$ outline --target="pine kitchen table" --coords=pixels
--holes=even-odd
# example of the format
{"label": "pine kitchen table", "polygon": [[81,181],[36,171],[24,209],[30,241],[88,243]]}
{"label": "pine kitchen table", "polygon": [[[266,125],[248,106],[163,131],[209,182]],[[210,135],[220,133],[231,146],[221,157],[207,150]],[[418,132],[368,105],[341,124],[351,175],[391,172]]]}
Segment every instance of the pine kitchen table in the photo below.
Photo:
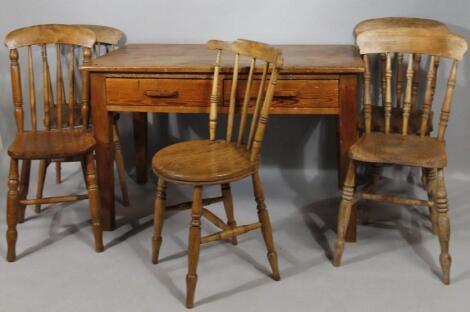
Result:
{"label": "pine kitchen table", "polygon": [[[133,112],[136,155],[137,181],[145,182],[147,178],[147,113],[208,113],[214,58],[214,52],[207,50],[204,44],[130,44],[100,57],[80,68],[90,73],[90,94],[93,127],[97,143],[96,150],[96,157],[102,208],[102,225],[105,230],[115,229],[113,158],[112,112]],[[347,167],[348,149],[356,141],[357,103],[357,87],[358,75],[364,71],[363,63],[355,47],[350,45],[278,45],[284,56],[284,66],[281,71],[271,109],[271,114],[288,115],[332,115],[337,117],[338,167],[338,177],[341,185]],[[220,111],[227,110],[231,78],[231,63],[229,59],[221,61],[224,65],[221,70],[223,79],[220,79]],[[355,241],[355,214],[353,213],[348,231],[348,241]],[[241,82],[248,68],[243,65],[239,77]]]}

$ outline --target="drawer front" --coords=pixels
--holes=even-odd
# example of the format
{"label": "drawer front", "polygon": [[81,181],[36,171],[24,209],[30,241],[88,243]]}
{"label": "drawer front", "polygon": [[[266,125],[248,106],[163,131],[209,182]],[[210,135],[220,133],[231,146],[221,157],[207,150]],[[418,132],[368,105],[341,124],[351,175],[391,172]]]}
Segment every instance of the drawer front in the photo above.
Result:
{"label": "drawer front", "polygon": [[208,106],[210,98],[212,84],[212,80],[208,79],[156,79],[150,78],[146,79],[128,78],[107,78],[106,83],[107,103],[113,105],[118,105],[122,104],[129,105],[173,106],[183,106],[193,107]]}
{"label": "drawer front", "polygon": [[[338,80],[294,80],[280,79],[277,83],[273,99],[272,108],[334,108],[338,107],[339,97],[339,91]],[[237,103],[240,106],[243,102],[246,80],[238,80]],[[229,105],[232,80],[224,80],[224,105]],[[254,107],[260,81],[254,79],[251,91],[251,98],[249,105]]]}

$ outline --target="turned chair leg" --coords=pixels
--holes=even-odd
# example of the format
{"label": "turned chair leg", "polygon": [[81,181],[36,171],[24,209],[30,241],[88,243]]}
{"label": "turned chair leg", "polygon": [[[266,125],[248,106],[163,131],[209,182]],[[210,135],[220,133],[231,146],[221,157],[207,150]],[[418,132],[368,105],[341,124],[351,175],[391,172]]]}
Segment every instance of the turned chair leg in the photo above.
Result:
{"label": "turned chair leg", "polygon": [[[226,183],[221,185],[221,189],[223,198],[223,203],[227,218],[227,223],[229,227],[233,229],[237,226],[234,215],[234,211],[233,202],[230,184]],[[231,240],[231,241],[233,245],[237,245],[238,241],[237,236],[233,236]]]}
{"label": "turned chair leg", "polygon": [[10,159],[10,165],[8,181],[7,208],[7,230],[6,234],[7,244],[7,261],[12,262],[16,260],[16,252],[17,230],[16,228],[18,220],[18,203],[19,199],[18,184],[18,159]]}
{"label": "turned chair leg", "polygon": [[126,181],[126,173],[125,168],[124,159],[119,138],[119,131],[115,120],[112,127],[113,131],[113,140],[115,147],[115,160],[117,168],[118,175],[122,196],[123,203],[125,206],[129,206],[129,198],[127,186]]}
{"label": "turned chair leg", "polygon": [[[381,174],[381,169],[380,165],[376,164],[372,164],[368,166],[369,171],[368,174],[370,181],[370,182],[369,186],[367,190],[371,193],[375,193],[377,189],[378,184]],[[370,220],[370,207],[366,205],[364,205],[362,209],[362,224],[365,225],[369,224]]]}
{"label": "turned chair leg", "polygon": [[354,161],[350,160],[347,173],[345,180],[343,189],[342,194],[342,198],[339,209],[338,215],[337,236],[337,240],[335,244],[335,249],[333,263],[334,266],[340,266],[345,243],[345,237],[348,223],[351,215],[351,211],[353,204],[353,200],[355,184],[356,172],[356,166]]}
{"label": "turned chair leg", "polygon": [[[436,170],[432,168],[423,168],[423,171],[426,182],[424,185],[428,195],[428,200],[432,202],[434,202],[434,196],[436,189]],[[432,228],[432,233],[436,235],[437,235],[438,224],[437,223],[437,214],[436,207],[430,206],[429,207],[429,212]]]}
{"label": "turned chair leg", "polygon": [[450,224],[448,214],[448,208],[447,193],[445,185],[444,170],[439,168],[437,171],[437,187],[435,197],[435,201],[437,208],[437,222],[438,226],[437,228],[441,251],[440,258],[440,262],[443,274],[442,279],[443,283],[447,285],[450,284],[450,268],[452,260],[449,251],[450,229]]}
{"label": "turned chair leg", "polygon": [[159,253],[162,241],[162,237],[161,237],[165,211],[165,207],[166,191],[165,193],[166,185],[166,181],[161,177],[159,177],[157,185],[157,190],[155,202],[154,215],[154,222],[152,242],[152,263],[157,264],[159,257]]}
{"label": "turned chair leg", "polygon": [[56,184],[61,184],[62,180],[61,179],[61,163],[60,161],[56,161],[55,164],[56,180]]}
{"label": "turned chair leg", "polygon": [[262,233],[265,243],[267,250],[267,257],[271,267],[272,271],[272,278],[277,281],[280,281],[280,276],[278,264],[278,258],[277,253],[274,246],[272,230],[270,219],[264,200],[264,194],[258,171],[252,176],[255,199],[257,204],[258,217],[261,224]]}
{"label": "turned chair leg", "polygon": [[197,273],[197,268],[199,257],[200,248],[201,230],[202,199],[202,186],[194,186],[193,192],[192,213],[191,225],[189,233],[188,260],[188,273],[186,277],[187,292],[186,303],[186,308],[192,308],[194,305],[195,290],[198,278]]}
{"label": "turned chair leg", "polygon": [[[46,175],[47,169],[50,163],[48,160],[40,160],[39,163],[38,176],[37,187],[36,198],[38,198],[39,199],[43,197],[43,193]],[[37,204],[34,209],[35,213],[40,213],[41,211],[41,204]]]}
{"label": "turned chair leg", "polygon": [[100,206],[101,208],[100,197],[97,182],[95,167],[94,162],[94,158],[92,152],[86,156],[85,165],[86,163],[86,176],[88,195],[89,205],[91,217],[92,224],[92,228],[95,241],[95,248],[96,252],[101,252],[104,250],[103,241],[102,228],[100,222]]}
{"label": "turned chair leg", "polygon": [[[19,184],[19,200],[23,200],[27,198],[27,196],[29,189],[30,174],[31,164],[31,160],[23,160],[22,163],[21,170],[21,174]],[[25,213],[26,205],[20,204],[18,204],[18,210],[17,215],[18,219],[18,223],[23,223],[25,220]]]}

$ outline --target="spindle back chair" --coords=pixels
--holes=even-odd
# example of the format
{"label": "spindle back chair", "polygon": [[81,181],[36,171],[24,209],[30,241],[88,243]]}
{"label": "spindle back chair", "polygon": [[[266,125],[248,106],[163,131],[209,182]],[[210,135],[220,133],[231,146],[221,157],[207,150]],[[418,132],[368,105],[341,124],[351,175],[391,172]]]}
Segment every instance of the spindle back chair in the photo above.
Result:
{"label": "spindle back chair", "polygon": [[[433,222],[436,226],[441,248],[440,261],[443,273],[442,279],[445,284],[450,283],[450,270],[451,258],[448,251],[450,227],[449,223],[447,197],[444,178],[444,167],[448,164],[445,148],[445,137],[454,89],[456,85],[457,65],[467,51],[467,41],[455,33],[435,32],[429,29],[398,26],[364,31],[357,36],[357,44],[363,57],[365,66],[364,81],[364,101],[363,106],[365,133],[350,149],[350,163],[344,185],[338,218],[338,238],[335,246],[334,265],[340,265],[344,246],[345,230],[350,217],[352,205],[360,199],[381,201],[404,205],[427,206],[434,210]],[[427,175],[428,200],[424,200],[372,193],[355,191],[356,167],[357,163],[388,164],[423,168]],[[386,54],[385,75],[384,119],[384,131],[380,132],[372,128],[372,73],[369,61],[373,54]],[[392,96],[392,84],[394,72],[392,68],[392,58],[395,53],[403,53],[407,59],[406,75],[400,133],[394,133],[391,126]],[[416,54],[426,56],[428,60],[424,98],[420,123],[420,131],[418,135],[409,131],[410,114],[413,95],[414,63]],[[427,136],[425,129],[429,121],[436,79],[436,58],[450,61],[451,65],[439,120],[438,129],[436,137]]]}
{"label": "spindle back chair", "polygon": [[[216,51],[216,57],[210,101],[209,124],[209,140],[200,140],[178,143],[160,150],[154,157],[152,163],[153,170],[158,177],[157,193],[155,205],[154,228],[152,243],[152,262],[157,264],[162,239],[161,234],[165,209],[179,209],[192,207],[192,218],[189,237],[187,287],[186,307],[193,307],[197,278],[196,274],[200,245],[221,239],[230,240],[237,245],[237,236],[252,230],[261,228],[268,252],[268,258],[273,274],[274,281],[280,279],[276,253],[273,242],[271,225],[265,203],[258,171],[259,165],[259,153],[264,136],[279,69],[282,65],[282,56],[279,50],[268,45],[252,41],[240,39],[231,43],[213,40],[207,42],[207,48]],[[235,221],[230,183],[248,177],[252,177],[255,198],[257,205],[259,222],[238,227]],[[193,202],[165,208],[165,190],[167,182],[193,185]],[[217,139],[218,107],[221,100],[221,84],[224,78],[228,78],[230,70],[232,80],[227,118],[227,127],[222,139]],[[202,199],[203,185],[221,184],[222,197]],[[227,219],[227,223],[203,206],[218,201],[223,201]],[[221,230],[218,232],[201,238],[201,215]],[[237,109],[237,92],[240,74],[246,75],[246,87],[240,109]],[[248,109],[255,80],[259,81],[257,94],[250,123]],[[224,66],[223,58],[226,54],[235,56],[233,68]],[[241,58],[249,58],[248,68],[242,64]],[[238,128],[235,125],[237,110],[240,114]],[[261,70],[256,66],[257,62],[262,64]]]}
{"label": "spindle back chair", "polygon": [[[87,128],[89,111],[88,76],[86,72],[81,72],[81,100],[77,101],[77,71],[76,60],[81,57],[84,63],[91,62],[91,50],[96,38],[92,31],[82,27],[52,24],[27,27],[15,30],[6,35],[5,44],[9,50],[13,101],[17,132],[15,138],[8,151],[11,160],[9,174],[7,204],[7,240],[8,246],[7,261],[14,261],[16,257],[15,247],[17,236],[16,223],[24,221],[24,210],[26,205],[46,204],[89,199],[91,217],[96,251],[103,251],[102,234],[99,217],[100,204],[93,155],[95,140]],[[27,199],[31,162],[33,160],[43,160],[47,162],[57,159],[65,159],[78,157],[85,171],[88,193],[84,195],[74,195],[43,198]],[[24,96],[22,84],[19,51],[27,49],[27,83],[30,117],[30,128],[25,121],[25,109],[23,103]],[[35,78],[34,52],[41,52],[42,88],[38,88]],[[56,77],[54,94],[48,55],[51,46],[56,53],[55,58]],[[68,82],[64,78],[63,71],[64,55],[68,57]],[[38,121],[38,114],[42,103],[43,122]],[[18,168],[19,160],[22,160],[21,176],[19,179]],[[42,101],[37,101],[37,93],[42,93]],[[82,115],[78,118],[74,112],[78,109]]]}
{"label": "spindle back chair", "polygon": [[[408,17],[386,17],[366,20],[362,21],[355,27],[354,32],[356,37],[362,32],[372,30],[398,28],[426,29],[435,33],[447,33],[448,29],[446,25],[436,20]],[[374,104],[371,111],[372,121],[372,129],[376,131],[384,131],[385,127],[384,108],[386,84],[386,77],[385,73],[386,57],[386,53],[381,53],[375,57],[375,63],[372,56],[369,60],[369,67],[373,73],[378,72],[378,77],[372,87],[372,94],[378,94],[374,97]],[[406,64],[403,53],[395,53],[392,62],[392,67],[396,74],[392,82],[392,106],[390,123],[392,131],[398,133],[402,133],[402,119],[404,90],[403,85],[406,68]],[[413,83],[408,132],[418,134],[421,132],[422,100],[418,101],[418,90],[423,89],[421,75],[421,64],[425,59],[419,54],[415,54],[413,62]],[[366,169],[368,180],[367,191],[375,192],[381,176],[381,167],[373,164]],[[369,224],[369,206],[362,206],[362,220],[363,224]],[[439,58],[435,57],[435,72],[432,90],[432,97],[434,97],[436,79],[439,66]],[[432,130],[433,111],[431,110],[429,114],[428,122],[425,128],[425,133],[429,134]],[[358,129],[360,133],[364,133],[365,129],[363,114],[358,118]],[[427,187],[425,170],[422,171],[421,177],[421,181],[424,188]],[[409,171],[409,180],[413,179],[413,171]],[[433,233],[436,229],[433,222]],[[377,88],[379,92],[375,92]]]}
{"label": "spindle back chair", "polygon": [[[92,25],[80,24],[75,26],[84,27],[93,31],[96,37],[96,41],[92,50],[92,59],[106,54],[118,48],[119,44],[125,34],[118,29],[112,27],[99,25]],[[118,113],[113,113],[113,140],[115,147],[115,159],[120,185],[122,197],[122,201],[125,206],[129,206],[129,198],[126,180],[126,174],[123,155],[120,140],[119,131],[117,123],[120,117]],[[37,193],[38,199],[42,196],[47,168],[49,164],[45,161],[41,161],[39,167]],[[61,184],[61,161],[55,161],[56,177],[56,183]],[[36,213],[40,213],[40,205],[36,205],[35,209]],[[79,118],[79,113],[77,110],[76,114]]]}

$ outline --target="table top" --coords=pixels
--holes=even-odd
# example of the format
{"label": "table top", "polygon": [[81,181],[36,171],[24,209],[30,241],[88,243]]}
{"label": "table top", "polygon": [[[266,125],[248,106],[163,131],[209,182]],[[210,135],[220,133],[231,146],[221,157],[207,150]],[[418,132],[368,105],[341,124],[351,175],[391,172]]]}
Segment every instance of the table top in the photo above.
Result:
{"label": "table top", "polygon": [[[212,73],[215,60],[215,52],[207,49],[204,44],[130,44],[97,58],[90,64],[81,66],[82,69],[92,72],[102,72],[147,73],[157,72],[194,73]],[[284,63],[281,73],[298,74],[331,74],[360,73],[364,71],[363,63],[355,46],[349,45],[276,45],[283,51]],[[233,57],[228,52],[222,59],[222,71],[231,69],[233,64]],[[248,65],[248,62],[241,61],[241,66]]]}

